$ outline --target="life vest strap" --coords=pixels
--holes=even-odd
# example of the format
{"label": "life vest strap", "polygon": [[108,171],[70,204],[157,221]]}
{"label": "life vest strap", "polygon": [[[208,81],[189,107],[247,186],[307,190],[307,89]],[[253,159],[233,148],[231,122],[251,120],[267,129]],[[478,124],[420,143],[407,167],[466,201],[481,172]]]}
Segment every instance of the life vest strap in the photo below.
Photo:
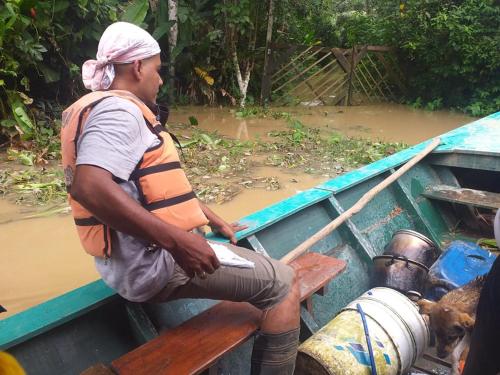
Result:
{"label": "life vest strap", "polygon": [[159,209],[170,206],[188,201],[192,199],[196,198],[196,194],[192,191],[181,195],[166,199],[161,200],[148,204],[144,205],[144,208],[150,211],[158,210]]}
{"label": "life vest strap", "polygon": [[73,142],[74,142],[74,149],[75,161],[77,156],[78,141],[82,130],[83,124],[84,116],[89,113],[91,109],[93,109],[96,105],[100,103],[105,99],[110,97],[112,96],[105,96],[101,98],[91,103],[90,103],[81,109],[78,119],[77,127],[75,135]]}
{"label": "life vest strap", "polygon": [[74,221],[76,225],[81,226],[92,226],[104,224],[96,218],[92,216],[93,217],[85,218],[75,218]]}
{"label": "life vest strap", "polygon": [[166,163],[143,168],[134,170],[130,176],[130,180],[135,180],[147,175],[153,174],[175,169],[181,169],[181,164],[177,161],[173,161],[175,162],[170,162]]}
{"label": "life vest strap", "polygon": [[154,126],[153,125],[153,130],[158,134],[159,134],[163,131],[166,131],[166,129],[163,125],[159,124],[158,124]]}

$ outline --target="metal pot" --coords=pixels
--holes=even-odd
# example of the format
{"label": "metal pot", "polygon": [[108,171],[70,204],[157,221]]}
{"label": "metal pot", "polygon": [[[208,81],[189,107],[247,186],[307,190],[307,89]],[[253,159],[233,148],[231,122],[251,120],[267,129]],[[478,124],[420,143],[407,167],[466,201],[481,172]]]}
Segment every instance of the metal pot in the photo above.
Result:
{"label": "metal pot", "polygon": [[393,255],[397,257],[403,257],[416,262],[420,263],[429,268],[437,259],[440,253],[440,249],[435,243],[425,236],[415,231],[405,229],[395,232],[390,243],[385,247],[384,255]]}
{"label": "metal pot", "polygon": [[396,290],[404,294],[418,295],[423,293],[429,269],[426,265],[409,259],[403,256],[387,255],[381,255],[373,258],[374,271],[373,274],[373,284],[377,287],[388,287]]}

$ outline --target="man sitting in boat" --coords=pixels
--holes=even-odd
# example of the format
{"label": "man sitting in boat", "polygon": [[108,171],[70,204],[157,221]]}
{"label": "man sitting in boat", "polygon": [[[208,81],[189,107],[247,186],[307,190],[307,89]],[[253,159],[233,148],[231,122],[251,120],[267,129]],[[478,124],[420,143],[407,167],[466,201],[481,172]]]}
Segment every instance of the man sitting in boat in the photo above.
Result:
{"label": "man sitting in boat", "polygon": [[247,268],[228,266],[220,267],[220,260],[211,246],[196,230],[205,225],[236,243],[235,232],[244,228],[234,224],[228,224],[198,200],[183,171],[171,136],[158,120],[156,100],[162,81],[160,74],[161,61],[159,44],[146,31],[129,23],[119,22],[107,27],[100,40],[96,60],[86,61],[81,69],[85,86],[92,90],[63,112],[62,144],[63,164],[70,201],[78,233],[84,249],[95,258],[96,267],[104,282],[128,300],[136,302],[162,302],[182,298],[204,298],[248,302],[262,310],[261,329],[255,340],[252,356],[252,374],[293,374],[299,334],[299,293],[294,271],[283,263],[233,245],[227,245],[244,263]]}

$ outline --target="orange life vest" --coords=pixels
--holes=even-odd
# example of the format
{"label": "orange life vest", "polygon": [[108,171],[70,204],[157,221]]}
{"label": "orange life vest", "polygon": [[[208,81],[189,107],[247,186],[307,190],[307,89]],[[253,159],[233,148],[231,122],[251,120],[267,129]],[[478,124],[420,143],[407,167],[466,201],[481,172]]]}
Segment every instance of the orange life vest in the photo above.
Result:
{"label": "orange life vest", "polygon": [[61,145],[62,151],[62,159],[69,201],[79,236],[85,251],[94,256],[110,258],[111,252],[111,228],[97,218],[90,212],[72,198],[70,192],[76,165],[78,139],[85,125],[89,113],[93,107],[107,97],[115,96],[129,100],[139,107],[149,129],[161,140],[158,145],[147,149],[129,179],[134,182],[138,189],[142,206],[166,222],[188,231],[200,226],[206,225],[208,221],[201,208],[198,200],[181,166],[178,154],[171,136],[159,122],[153,112],[139,99],[128,91],[113,90],[109,91],[98,91],[87,94],[66,109],[62,115]]}

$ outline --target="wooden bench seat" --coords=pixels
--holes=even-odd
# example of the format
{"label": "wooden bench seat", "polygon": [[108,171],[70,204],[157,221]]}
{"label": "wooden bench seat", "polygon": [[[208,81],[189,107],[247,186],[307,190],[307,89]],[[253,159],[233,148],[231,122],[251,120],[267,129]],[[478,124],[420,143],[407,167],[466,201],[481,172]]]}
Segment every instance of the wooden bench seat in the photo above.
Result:
{"label": "wooden bench seat", "polygon": [[461,188],[445,185],[435,185],[437,186],[432,186],[426,189],[422,194],[424,196],[431,199],[479,207],[491,209],[500,209],[500,194],[489,192],[465,188]]}
{"label": "wooden bench seat", "polygon": [[[203,312],[175,328],[164,333],[132,351],[112,362],[112,369],[120,375],[181,374],[197,374],[214,365],[220,357],[246,340],[258,329],[261,312],[250,304],[224,301]],[[346,265],[345,261],[310,252],[291,263],[298,275],[300,286],[300,297],[301,301],[309,300],[314,293],[322,291],[328,283],[345,269]]]}

